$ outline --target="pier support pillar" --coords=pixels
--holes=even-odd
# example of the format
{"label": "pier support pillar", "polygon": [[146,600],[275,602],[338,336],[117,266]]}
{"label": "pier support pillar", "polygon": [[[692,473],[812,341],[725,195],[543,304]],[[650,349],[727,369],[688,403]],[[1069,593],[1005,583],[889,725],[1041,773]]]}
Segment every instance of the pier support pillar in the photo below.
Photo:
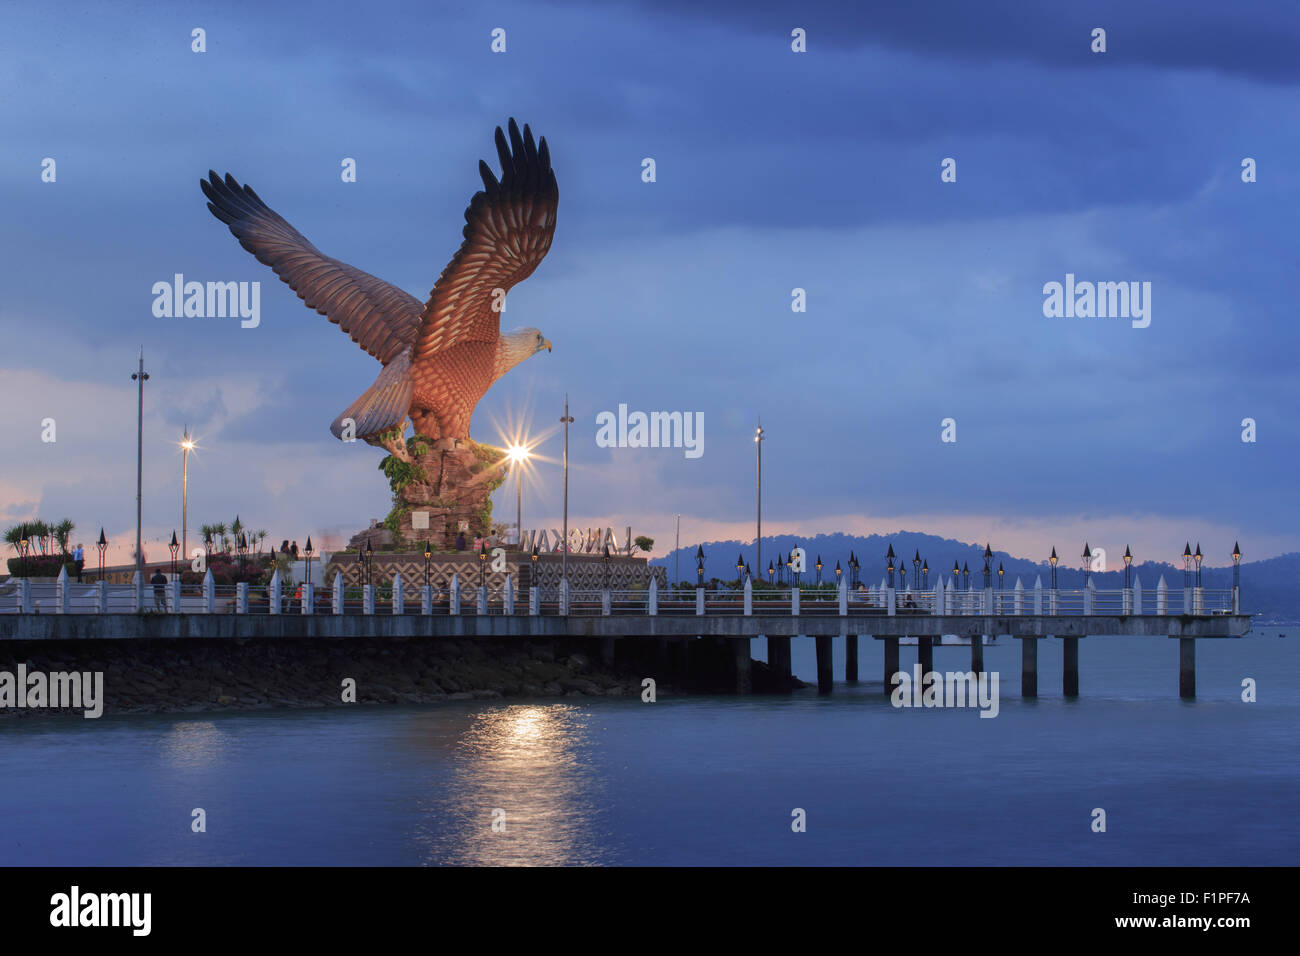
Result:
{"label": "pier support pillar", "polygon": [[738,694],[752,694],[752,680],[750,646],[750,638],[740,638],[730,640],[733,655],[734,691]]}
{"label": "pier support pillar", "polygon": [[601,663],[606,666],[613,666],[615,659],[615,638],[611,637],[601,638],[599,651]]}
{"label": "pier support pillar", "polygon": [[787,636],[781,636],[767,635],[768,663],[777,677],[787,679],[791,677],[791,638]]}
{"label": "pier support pillar", "polygon": [[1067,637],[1062,639],[1064,644],[1063,677],[1063,694],[1067,697],[1078,697],[1079,689],[1078,658],[1078,637]]}
{"label": "pier support pillar", "polygon": [[1195,652],[1195,638],[1179,638],[1179,690],[1181,698],[1196,698]]}
{"label": "pier support pillar", "polygon": [[845,677],[847,682],[854,683],[858,682],[858,654],[859,644],[857,635],[846,635],[845,639],[846,655]]}
{"label": "pier support pillar", "polygon": [[1021,692],[1022,698],[1036,698],[1038,694],[1038,637],[1021,637],[1022,657],[1022,669]]}
{"label": "pier support pillar", "polygon": [[981,674],[984,669],[984,656],[983,635],[972,635],[971,640],[971,671],[977,675]]}
{"label": "pier support pillar", "polygon": [[921,666],[921,672],[922,682],[927,674],[933,671],[933,638],[927,636],[918,638],[918,661]]}
{"label": "pier support pillar", "polygon": [[899,637],[886,637],[884,641],[884,692],[887,696],[892,694],[894,687],[894,677],[899,671]]}
{"label": "pier support pillar", "polygon": [[663,637],[658,637],[654,639],[654,666],[659,680],[663,680],[669,672],[669,662],[668,639]]}
{"label": "pier support pillar", "polygon": [[833,686],[832,645],[833,638],[829,635],[823,636],[815,636],[817,676],[818,693],[825,695],[832,693]]}

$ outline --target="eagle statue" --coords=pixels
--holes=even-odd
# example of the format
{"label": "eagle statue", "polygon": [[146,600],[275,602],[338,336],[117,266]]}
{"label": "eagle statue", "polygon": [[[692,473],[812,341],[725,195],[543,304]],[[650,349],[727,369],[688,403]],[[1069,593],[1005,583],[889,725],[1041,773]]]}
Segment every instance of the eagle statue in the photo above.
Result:
{"label": "eagle statue", "polygon": [[468,439],[473,409],[495,381],[519,363],[552,344],[531,326],[500,333],[500,312],[509,288],[531,275],[551,247],[558,204],[558,190],[545,137],[536,143],[527,124],[521,133],[512,117],[506,134],[497,126],[494,139],[502,171],[499,181],[485,161],[478,164],[484,188],[474,194],[465,212],[464,242],[435,283],[425,304],[389,283],[323,253],[261,200],[251,187],[212,172],[200,183],[212,214],[227,225],[240,244],[285,281],[307,305],[336,324],[384,367],[375,382],[332,423],[331,432],[339,439],[359,438],[409,462],[404,435],[409,421],[417,434],[432,439]]}

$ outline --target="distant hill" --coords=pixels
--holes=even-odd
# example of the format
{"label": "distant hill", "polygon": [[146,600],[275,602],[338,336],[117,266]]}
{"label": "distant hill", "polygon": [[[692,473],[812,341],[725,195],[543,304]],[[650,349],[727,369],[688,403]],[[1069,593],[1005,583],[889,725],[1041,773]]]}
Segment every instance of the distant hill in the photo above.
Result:
{"label": "distant hill", "polygon": [[[891,544],[911,579],[913,558],[918,551],[929,566],[929,587],[934,587],[941,575],[947,581],[955,564],[969,566],[973,584],[981,588],[984,545],[962,542],[925,533],[904,531],[893,535],[852,536],[839,533],[806,538],[789,535],[764,536],[761,574],[767,579],[767,563],[799,546],[808,554],[809,582],[815,579],[814,564],[820,554],[823,564],[823,580],[833,580],[837,560],[847,575],[848,558],[853,551],[860,562],[862,579],[869,584],[879,584],[886,574],[886,554]],[[1256,616],[1256,622],[1300,621],[1300,552],[1241,565],[1243,608]],[[737,555],[758,574],[755,545],[732,540],[704,542],[706,579],[735,580]],[[1017,577],[1030,589],[1040,574],[1046,587],[1050,585],[1050,568],[1046,560],[1033,561],[995,550],[991,566],[995,572],[1000,562],[1005,570],[1005,588],[1013,588]],[[1173,564],[1147,561],[1133,566],[1144,588],[1153,588],[1162,574],[1171,588],[1182,588],[1182,568]],[[679,558],[681,580],[695,581],[697,543],[649,562],[666,568],[672,581]],[[1058,586],[1065,589],[1083,586],[1078,554],[1062,554],[1058,569]],[[1107,572],[1094,575],[1098,589],[1118,589],[1124,584],[1121,554],[1108,554]],[[1231,588],[1232,567],[1203,568],[1203,585],[1208,588]]]}

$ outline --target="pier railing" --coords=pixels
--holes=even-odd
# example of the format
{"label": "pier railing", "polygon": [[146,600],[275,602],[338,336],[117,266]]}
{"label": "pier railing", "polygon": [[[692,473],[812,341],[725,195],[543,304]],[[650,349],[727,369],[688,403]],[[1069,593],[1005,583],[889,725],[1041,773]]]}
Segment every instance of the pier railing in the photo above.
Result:
{"label": "pier railing", "polygon": [[0,587],[0,614],[263,614],[370,615],[377,614],[561,616],[796,616],[931,615],[1036,616],[1087,615],[1115,617],[1153,615],[1210,616],[1241,613],[1238,589],[1168,588],[1162,578],[1154,590],[1136,586],[1117,590],[1032,588],[960,590],[950,585],[929,590],[880,587],[849,589],[843,581],[837,589],[825,587],[775,589],[746,586],[727,589],[659,589],[657,582],[640,589],[570,589],[564,581],[559,588],[517,588],[510,574],[483,584],[462,582],[454,574],[448,588],[407,584],[398,574],[390,586],[347,587],[338,575],[331,584],[282,585],[277,573],[268,585],[217,585],[209,574],[202,584],[133,582],[125,585],[102,582],[83,584],[69,580],[65,570],[56,581],[10,580]]}

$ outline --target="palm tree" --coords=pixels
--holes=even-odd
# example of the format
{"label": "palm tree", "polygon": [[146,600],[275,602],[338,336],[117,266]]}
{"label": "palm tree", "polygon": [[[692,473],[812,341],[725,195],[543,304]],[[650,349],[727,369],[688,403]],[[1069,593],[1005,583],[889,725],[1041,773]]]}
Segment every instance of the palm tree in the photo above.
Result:
{"label": "palm tree", "polygon": [[254,533],[254,536],[257,541],[259,553],[260,553],[261,546],[264,542],[269,533],[266,529],[260,529]]}
{"label": "palm tree", "polygon": [[227,537],[228,530],[224,522],[219,522],[212,526],[212,528],[215,537],[220,546],[221,550],[228,554],[231,550],[229,541]]}
{"label": "palm tree", "polygon": [[61,550],[62,554],[68,554],[70,550],[70,540],[72,533],[75,529],[75,523],[67,517],[59,521],[51,530]]}

